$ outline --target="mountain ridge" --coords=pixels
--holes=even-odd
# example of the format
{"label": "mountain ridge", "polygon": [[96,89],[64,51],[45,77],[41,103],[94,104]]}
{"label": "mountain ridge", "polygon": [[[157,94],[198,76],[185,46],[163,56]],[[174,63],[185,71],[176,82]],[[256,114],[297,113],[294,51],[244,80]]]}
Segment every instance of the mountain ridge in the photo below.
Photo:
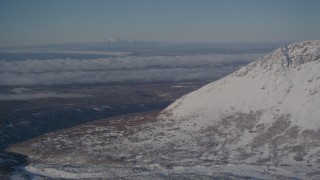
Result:
{"label": "mountain ridge", "polygon": [[[241,101],[248,105],[253,102],[251,98],[254,94],[259,100],[259,97],[266,100],[267,102],[269,101],[262,97],[270,97],[270,93],[274,93],[273,98],[279,99],[284,98],[289,94],[292,89],[296,89],[296,85],[305,85],[309,92],[309,94],[317,94],[319,90],[319,85],[310,85],[313,79],[317,83],[320,81],[317,81],[320,77],[318,70],[314,68],[314,73],[307,69],[311,69],[313,68],[308,66],[319,66],[320,52],[320,41],[308,41],[306,42],[293,44],[288,46],[288,48],[282,47],[278,49],[274,52],[242,68],[226,77],[200,88],[199,92],[203,95],[203,91],[211,91],[215,88],[217,92],[212,92],[211,94],[217,93],[221,95],[216,98],[221,99],[225,93],[232,97],[235,93],[237,96],[230,100],[230,98],[223,98],[229,101],[229,104],[227,101],[225,108],[228,106],[232,107],[232,104],[237,104]],[[295,48],[302,45],[311,44],[313,48],[310,48],[313,52],[316,48],[316,53],[311,53],[301,54],[295,58],[290,57],[290,61],[287,60],[287,56],[283,53],[285,49],[293,49],[292,53],[288,54],[291,56],[297,53]],[[172,107],[182,103],[180,98],[163,112],[166,114],[173,109]],[[219,92],[220,86],[226,84],[227,81],[234,81],[228,84],[237,84],[235,85],[229,85],[229,88],[225,88],[223,93]],[[205,105],[210,107],[210,102],[208,105],[208,98],[204,98],[202,100]],[[243,92],[246,96],[237,94],[236,88]],[[248,89],[241,84],[245,83],[252,88]],[[300,91],[304,91],[300,89],[297,93],[307,95]],[[195,96],[193,92],[186,96]],[[266,94],[262,96],[263,92],[269,90]],[[194,99],[194,102],[188,104],[190,105],[198,101]],[[267,104],[266,108],[273,105]],[[251,95],[247,93],[251,91]],[[201,105],[201,101],[197,103]],[[193,107],[197,108],[197,104]],[[263,100],[257,101],[264,102]],[[288,62],[291,62],[292,66]],[[238,82],[242,80],[242,83]],[[190,112],[188,109],[186,112]],[[308,48],[308,47],[302,46]]]}
{"label": "mountain ridge", "polygon": [[296,68],[301,65],[305,63],[318,60],[320,57],[320,40],[315,40],[313,41],[305,41],[298,43],[294,43],[287,46],[283,46],[277,49],[273,52],[265,56],[258,59],[257,61],[253,62],[246,66],[235,72],[238,76],[242,76],[246,74],[248,70],[260,65],[262,69],[266,69],[269,68],[269,69],[275,66],[281,66],[282,70],[284,70],[284,71],[289,68]]}

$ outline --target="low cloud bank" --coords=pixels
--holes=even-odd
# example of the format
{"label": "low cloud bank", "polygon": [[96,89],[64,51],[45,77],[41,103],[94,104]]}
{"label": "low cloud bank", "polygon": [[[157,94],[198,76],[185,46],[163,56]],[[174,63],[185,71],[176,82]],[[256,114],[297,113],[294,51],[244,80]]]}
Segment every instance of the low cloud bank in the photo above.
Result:
{"label": "low cloud bank", "polygon": [[114,58],[92,59],[81,60],[75,59],[57,59],[16,61],[12,62],[8,61],[0,61],[0,85],[4,86],[8,85],[12,86],[17,85],[47,85],[60,84],[83,83],[101,83],[118,82],[135,81],[139,82],[162,81],[175,81],[190,80],[213,79],[220,77],[232,72],[241,66],[254,60],[263,55],[259,53],[253,53],[252,54],[220,55],[179,56],[165,56],[137,57],[131,56]]}

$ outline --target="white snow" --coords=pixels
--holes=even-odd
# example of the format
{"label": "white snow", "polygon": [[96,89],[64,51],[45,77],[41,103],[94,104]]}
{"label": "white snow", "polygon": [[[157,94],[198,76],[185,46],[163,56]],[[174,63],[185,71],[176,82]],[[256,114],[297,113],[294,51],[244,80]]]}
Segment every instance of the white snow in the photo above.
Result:
{"label": "white snow", "polygon": [[[192,122],[198,120],[202,127],[207,126],[220,119],[221,114],[230,114],[237,112],[249,113],[251,111],[264,111],[262,119],[269,121],[273,119],[275,110],[279,111],[278,114],[290,114],[292,117],[291,121],[297,125],[306,129],[312,129],[319,128],[320,124],[320,113],[319,109],[320,103],[320,41],[308,41],[299,43],[280,48],[273,53],[266,56],[253,63],[222,79],[207,85],[202,88],[183,97],[172,104],[164,111],[162,117],[173,119],[190,119]],[[166,112],[171,116],[165,116]]]}

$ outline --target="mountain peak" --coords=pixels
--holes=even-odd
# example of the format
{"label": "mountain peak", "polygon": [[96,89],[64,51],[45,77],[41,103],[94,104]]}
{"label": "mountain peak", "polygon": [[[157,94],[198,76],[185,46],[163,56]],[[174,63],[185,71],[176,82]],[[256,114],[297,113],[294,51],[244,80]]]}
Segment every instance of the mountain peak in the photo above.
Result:
{"label": "mountain peak", "polygon": [[[209,118],[200,118],[202,122],[210,122],[211,118],[221,119],[223,114],[233,114],[239,112],[243,113],[260,112],[261,110],[270,114],[274,114],[283,115],[290,114],[294,120],[291,122],[297,122],[300,127],[309,128],[317,127],[313,125],[320,125],[316,119],[302,121],[301,117],[307,114],[316,116],[320,115],[312,103],[317,103],[320,91],[320,74],[319,70],[320,66],[320,41],[305,41],[300,43],[296,43],[286,46],[281,47],[273,52],[242,68],[230,75],[217,81],[211,83],[198,90],[186,95],[171,105],[164,111],[163,116],[173,117],[173,119],[185,119],[205,116]],[[301,115],[302,108],[305,114]],[[315,113],[310,113],[311,109]],[[304,108],[301,107],[303,103]]]}
{"label": "mountain peak", "polygon": [[249,72],[266,71],[271,71],[275,73],[279,73],[283,74],[289,69],[294,68],[294,69],[308,62],[320,60],[320,40],[315,40],[311,41],[306,41],[298,43],[294,43],[286,46],[282,46],[273,52],[244,67],[239,70],[240,71],[235,72],[236,76],[244,76],[251,73]]}
{"label": "mountain peak", "polygon": [[283,164],[288,172],[294,172],[293,167],[302,167],[299,171],[306,174],[315,171],[311,166],[320,167],[320,113],[319,109],[320,99],[320,41],[306,41],[281,47],[273,52],[242,68],[236,72],[226,77],[205,86],[180,98],[163,111],[160,117],[169,124],[170,129],[179,129],[175,133],[179,135],[170,137],[171,142],[184,142],[180,144],[189,144],[185,149],[196,148],[189,151],[196,152],[202,151],[197,143],[202,141],[203,154],[208,155],[204,159],[216,162],[225,161],[231,164],[253,164],[257,166],[266,165],[278,166]]}
{"label": "mountain peak", "polygon": [[311,61],[315,61],[320,59],[320,42],[319,40],[316,40],[312,41],[306,41],[298,43],[291,44],[287,46],[283,46],[278,49],[273,53],[261,59],[263,60],[267,60],[271,58],[271,60],[279,59],[280,60],[284,60],[283,62],[285,66],[287,66],[296,67],[300,65]]}

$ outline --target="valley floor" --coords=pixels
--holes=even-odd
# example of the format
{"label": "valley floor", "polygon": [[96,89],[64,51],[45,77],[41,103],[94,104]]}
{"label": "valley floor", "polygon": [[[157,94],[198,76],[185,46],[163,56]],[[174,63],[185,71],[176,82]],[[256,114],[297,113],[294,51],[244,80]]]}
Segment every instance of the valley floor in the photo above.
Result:
{"label": "valley floor", "polygon": [[82,124],[100,119],[105,119],[122,115],[142,112],[155,111],[159,111],[184,94],[196,89],[207,83],[206,81],[200,82],[169,82],[147,83],[125,83],[103,84],[76,84],[48,86],[24,86],[18,87],[4,86],[0,86],[0,176],[10,173],[14,168],[20,164],[25,164],[27,157],[19,154],[10,153],[4,150],[11,145],[31,139],[48,133],[70,128]]}

